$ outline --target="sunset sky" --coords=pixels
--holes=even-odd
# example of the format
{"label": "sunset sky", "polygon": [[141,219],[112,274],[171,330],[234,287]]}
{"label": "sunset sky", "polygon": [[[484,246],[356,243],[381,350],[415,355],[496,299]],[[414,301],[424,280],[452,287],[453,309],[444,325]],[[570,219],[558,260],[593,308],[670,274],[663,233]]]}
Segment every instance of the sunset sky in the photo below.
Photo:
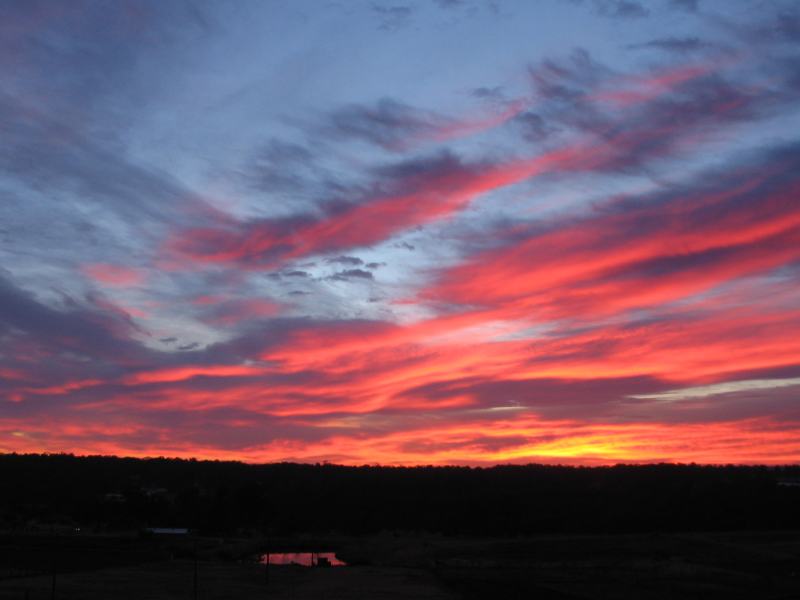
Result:
{"label": "sunset sky", "polygon": [[12,0],[0,3],[0,452],[56,452],[359,464],[609,463],[646,461],[778,463],[800,462],[800,5],[794,0],[531,0],[53,1]]}

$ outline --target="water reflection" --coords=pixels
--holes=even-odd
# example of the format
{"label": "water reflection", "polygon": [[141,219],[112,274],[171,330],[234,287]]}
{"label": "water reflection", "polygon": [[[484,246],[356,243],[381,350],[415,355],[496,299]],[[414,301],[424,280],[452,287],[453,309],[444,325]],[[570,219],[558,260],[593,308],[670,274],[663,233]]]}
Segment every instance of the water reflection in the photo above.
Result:
{"label": "water reflection", "polygon": [[294,553],[272,553],[261,555],[259,560],[262,564],[281,565],[322,566],[346,566],[346,563],[338,559],[334,552],[296,552]]}

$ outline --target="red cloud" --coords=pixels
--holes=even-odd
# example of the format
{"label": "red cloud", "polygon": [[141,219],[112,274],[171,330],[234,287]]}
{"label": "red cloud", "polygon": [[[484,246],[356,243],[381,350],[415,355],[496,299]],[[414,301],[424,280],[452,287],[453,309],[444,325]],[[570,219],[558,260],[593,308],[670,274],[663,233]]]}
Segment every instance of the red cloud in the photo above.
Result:
{"label": "red cloud", "polygon": [[84,264],[81,269],[84,274],[96,282],[107,286],[120,287],[136,286],[144,282],[145,278],[145,273],[139,269],[105,263]]}
{"label": "red cloud", "polygon": [[[376,244],[415,226],[446,218],[461,211],[482,195],[544,174],[614,169],[639,160],[667,155],[679,145],[677,135],[691,130],[699,138],[703,119],[716,119],[736,111],[744,102],[743,98],[715,98],[706,103],[704,115],[680,115],[683,105],[659,107],[657,114],[649,115],[646,101],[659,94],[667,94],[675,84],[697,79],[709,71],[708,67],[690,66],[642,79],[639,83],[651,92],[635,100],[642,108],[643,114],[623,127],[607,127],[607,135],[598,137],[588,136],[572,143],[530,158],[490,164],[466,165],[455,164],[435,165],[418,173],[407,174],[395,187],[401,191],[379,195],[346,208],[333,211],[321,218],[235,222],[225,218],[222,225],[189,229],[167,241],[167,252],[173,257],[172,264],[178,264],[181,259],[206,263],[236,263],[247,268],[274,268],[290,260],[314,254]],[[519,112],[521,105],[516,104],[508,111]]]}
{"label": "red cloud", "polygon": [[[611,212],[560,224],[549,232],[533,235],[521,242],[473,256],[467,262],[443,273],[438,283],[422,296],[470,305],[501,306],[514,315],[524,311],[539,318],[601,317],[631,308],[654,307],[701,292],[737,278],[773,269],[800,259],[800,214],[795,199],[800,191],[800,182],[776,183],[765,174],[745,179],[724,189]],[[771,172],[773,177],[784,178],[790,175],[791,164],[781,172]]]}

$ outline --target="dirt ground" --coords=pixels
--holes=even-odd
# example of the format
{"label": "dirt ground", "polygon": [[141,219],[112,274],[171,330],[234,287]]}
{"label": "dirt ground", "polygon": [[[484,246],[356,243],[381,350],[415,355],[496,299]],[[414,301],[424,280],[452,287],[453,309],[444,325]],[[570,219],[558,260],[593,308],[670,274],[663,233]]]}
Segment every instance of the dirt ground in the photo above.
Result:
{"label": "dirt ground", "polygon": [[[61,600],[194,600],[248,600],[252,599],[299,600],[397,600],[411,598],[423,600],[446,600],[457,598],[457,594],[448,591],[430,574],[418,569],[381,567],[309,568],[286,566],[270,566],[269,583],[265,579],[264,568],[251,565],[220,562],[199,562],[198,567],[198,588],[196,597],[194,589],[194,561],[176,560],[128,567],[72,573],[56,576],[56,599]],[[0,582],[0,600],[50,600],[52,591],[52,576],[39,576],[13,579]]]}

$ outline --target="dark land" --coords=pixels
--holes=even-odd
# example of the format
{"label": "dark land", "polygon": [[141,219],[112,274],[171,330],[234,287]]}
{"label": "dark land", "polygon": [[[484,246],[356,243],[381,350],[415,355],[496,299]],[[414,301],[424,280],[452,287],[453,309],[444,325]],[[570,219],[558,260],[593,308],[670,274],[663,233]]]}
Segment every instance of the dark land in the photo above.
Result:
{"label": "dark land", "polygon": [[[122,599],[377,598],[540,598],[545,599],[800,598],[800,467],[657,465],[598,467],[526,466],[405,468],[283,464],[259,465],[210,461],[0,454],[0,599]],[[349,566],[328,568],[259,564],[262,553],[332,551]],[[155,533],[148,528],[177,530]]]}

